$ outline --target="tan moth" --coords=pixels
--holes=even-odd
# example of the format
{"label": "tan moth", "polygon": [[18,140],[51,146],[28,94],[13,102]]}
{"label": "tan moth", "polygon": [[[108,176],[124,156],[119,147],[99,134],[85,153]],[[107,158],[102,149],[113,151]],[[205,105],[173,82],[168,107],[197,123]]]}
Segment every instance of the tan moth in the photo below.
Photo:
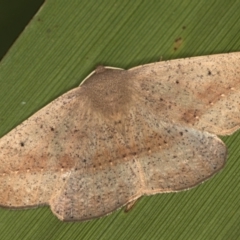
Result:
{"label": "tan moth", "polygon": [[40,205],[50,205],[52,211],[59,219],[67,221],[81,221],[104,216],[144,195],[185,190],[195,186],[212,176],[224,166],[227,156],[226,145],[215,135],[229,135],[236,131],[240,126],[240,52],[198,57],[152,63],[127,70],[99,67],[78,87],[64,94],[43,108],[0,139],[0,206],[12,208],[28,208]]}

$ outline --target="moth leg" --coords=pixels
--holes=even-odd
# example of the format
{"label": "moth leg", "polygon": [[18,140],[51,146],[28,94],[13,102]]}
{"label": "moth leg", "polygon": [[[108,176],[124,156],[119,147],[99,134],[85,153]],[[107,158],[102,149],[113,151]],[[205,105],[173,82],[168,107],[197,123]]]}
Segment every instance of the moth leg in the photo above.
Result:
{"label": "moth leg", "polygon": [[137,202],[139,199],[136,199],[128,203],[127,204],[125,207],[124,212],[126,213],[130,211],[135,207]]}

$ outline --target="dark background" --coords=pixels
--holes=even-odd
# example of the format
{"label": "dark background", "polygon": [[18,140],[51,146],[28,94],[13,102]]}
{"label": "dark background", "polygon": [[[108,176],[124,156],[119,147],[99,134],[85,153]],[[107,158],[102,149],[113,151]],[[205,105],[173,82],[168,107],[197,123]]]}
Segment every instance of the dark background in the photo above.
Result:
{"label": "dark background", "polygon": [[1,60],[15,41],[21,33],[44,2],[44,0],[7,0],[3,1],[0,1],[0,60]]}

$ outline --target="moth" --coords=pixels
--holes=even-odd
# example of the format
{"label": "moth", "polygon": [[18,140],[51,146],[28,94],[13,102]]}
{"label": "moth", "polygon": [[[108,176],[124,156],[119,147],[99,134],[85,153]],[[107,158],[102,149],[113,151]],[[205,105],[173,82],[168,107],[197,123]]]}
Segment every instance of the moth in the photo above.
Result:
{"label": "moth", "polygon": [[208,179],[224,167],[227,157],[227,150],[225,145],[216,135],[229,135],[240,129],[240,52],[197,57],[158,62],[140,66],[127,70],[104,67],[99,67],[84,80],[80,86],[64,94],[43,108],[0,139],[0,205],[9,208],[28,208],[41,205],[50,205],[52,212],[62,221],[83,221],[104,216],[125,205],[130,204],[141,196],[186,190],[195,186]]}

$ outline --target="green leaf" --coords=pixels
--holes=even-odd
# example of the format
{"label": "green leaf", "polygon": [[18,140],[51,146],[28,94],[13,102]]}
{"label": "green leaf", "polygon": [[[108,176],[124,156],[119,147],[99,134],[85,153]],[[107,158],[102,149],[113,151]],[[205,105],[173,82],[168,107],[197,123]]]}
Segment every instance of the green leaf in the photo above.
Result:
{"label": "green leaf", "polygon": [[[98,65],[104,65],[118,67],[127,69],[142,64],[163,60],[212,54],[240,51],[240,13],[240,1],[209,0],[197,1],[186,0],[182,1],[144,1],[140,0],[130,1],[57,0],[48,0],[37,13],[2,61],[0,65],[0,136],[2,136],[51,101],[65,92],[79,85],[82,80]],[[229,157],[225,168],[210,180],[191,190],[178,193],[160,194],[149,197],[142,197],[131,211],[126,213],[121,209],[108,216],[87,222],[65,223],[58,220],[46,206],[28,210],[16,210],[0,209],[0,233],[1,239],[165,239],[240,239],[240,136],[239,131],[231,136],[222,138],[229,148]]]}

